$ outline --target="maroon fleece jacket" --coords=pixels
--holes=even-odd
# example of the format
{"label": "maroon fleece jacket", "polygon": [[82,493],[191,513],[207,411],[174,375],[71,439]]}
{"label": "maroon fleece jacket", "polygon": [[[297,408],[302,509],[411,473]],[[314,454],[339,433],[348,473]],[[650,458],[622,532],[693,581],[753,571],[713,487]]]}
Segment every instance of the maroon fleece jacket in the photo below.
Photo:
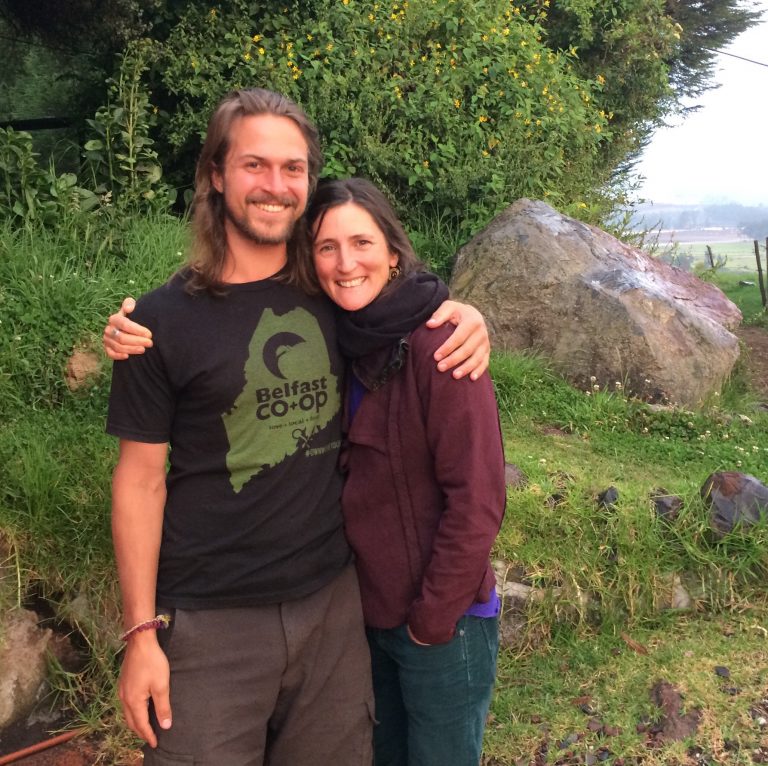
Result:
{"label": "maroon fleece jacket", "polygon": [[418,640],[430,644],[449,642],[457,622],[474,601],[487,602],[495,582],[488,555],[501,523],[505,506],[504,460],[497,406],[489,373],[474,382],[438,372],[432,356],[453,328],[431,330],[420,326],[408,337],[409,348],[403,368],[379,389],[365,394],[350,426],[342,453],[342,468],[348,472],[342,498],[347,538],[356,555],[365,622],[372,628],[392,628],[407,623]]}

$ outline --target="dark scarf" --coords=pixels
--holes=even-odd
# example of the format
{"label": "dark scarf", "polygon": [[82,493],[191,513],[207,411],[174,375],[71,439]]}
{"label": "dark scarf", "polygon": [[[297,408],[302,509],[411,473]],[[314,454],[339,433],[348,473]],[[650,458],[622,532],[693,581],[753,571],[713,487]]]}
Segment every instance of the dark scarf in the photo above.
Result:
{"label": "dark scarf", "polygon": [[428,319],[448,296],[448,289],[440,279],[431,273],[421,272],[398,278],[388,291],[360,310],[353,312],[338,311],[337,325],[338,341],[343,355],[352,361],[352,370],[367,389],[374,390],[379,387],[401,368],[408,350],[407,336],[417,327]]}

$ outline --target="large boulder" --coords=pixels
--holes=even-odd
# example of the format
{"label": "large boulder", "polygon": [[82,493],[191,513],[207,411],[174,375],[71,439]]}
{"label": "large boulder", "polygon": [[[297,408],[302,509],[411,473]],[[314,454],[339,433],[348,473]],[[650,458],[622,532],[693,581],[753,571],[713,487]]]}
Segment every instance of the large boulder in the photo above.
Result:
{"label": "large boulder", "polygon": [[614,387],[618,381],[630,393],[648,400],[695,406],[719,389],[739,356],[738,338],[729,331],[741,322],[741,312],[718,288],[625,244],[601,230],[560,214],[544,202],[521,199],[508,208],[458,252],[451,284],[452,296],[476,305],[486,317],[494,347],[505,350],[535,350],[550,358],[557,369],[574,384],[589,390],[596,385]]}

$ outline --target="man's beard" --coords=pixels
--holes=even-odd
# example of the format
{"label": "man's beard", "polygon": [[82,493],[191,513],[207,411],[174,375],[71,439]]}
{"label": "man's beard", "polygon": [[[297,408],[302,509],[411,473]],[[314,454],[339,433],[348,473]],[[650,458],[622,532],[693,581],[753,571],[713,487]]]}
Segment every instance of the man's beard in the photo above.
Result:
{"label": "man's beard", "polygon": [[[283,229],[272,232],[262,232],[255,229],[251,224],[245,215],[241,217],[237,217],[232,211],[229,205],[225,203],[224,208],[225,216],[233,225],[237,229],[239,233],[252,242],[259,245],[271,245],[282,244],[288,242],[292,236],[295,228],[296,220],[291,220],[287,222]],[[278,204],[287,204],[281,200],[258,200],[258,202],[268,203],[275,202]],[[246,200],[250,204],[257,200]]]}

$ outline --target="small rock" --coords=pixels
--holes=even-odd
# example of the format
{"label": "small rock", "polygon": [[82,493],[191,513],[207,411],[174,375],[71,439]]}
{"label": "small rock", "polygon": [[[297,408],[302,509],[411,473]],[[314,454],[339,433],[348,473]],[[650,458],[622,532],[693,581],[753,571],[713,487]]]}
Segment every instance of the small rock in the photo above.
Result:
{"label": "small rock", "polygon": [[594,715],[596,711],[589,703],[585,702],[579,706],[581,711],[585,714],[590,716]]}
{"label": "small rock", "polygon": [[710,525],[720,536],[734,531],[737,527],[748,528],[768,517],[768,487],[753,476],[733,471],[720,471],[712,474],[706,479],[700,490],[701,497],[710,508]]}
{"label": "small rock", "polygon": [[605,736],[609,737],[613,737],[618,736],[621,732],[621,728],[614,726],[607,726],[607,725],[603,727],[603,732]]}
{"label": "small rock", "polygon": [[611,486],[598,495],[597,501],[599,506],[608,510],[614,510],[615,504],[619,498],[619,492],[615,487]]}
{"label": "small rock", "polygon": [[683,502],[682,498],[669,494],[664,488],[657,488],[651,495],[651,499],[654,505],[657,516],[662,520],[668,523],[674,522],[677,518],[683,506]]}
{"label": "small rock", "polygon": [[562,750],[566,749],[579,741],[579,735],[576,733],[571,733],[564,739],[558,742],[558,748]]}
{"label": "small rock", "polygon": [[730,678],[730,671],[728,667],[724,666],[715,666],[714,671],[717,676],[724,678]]}
{"label": "small rock", "polygon": [[0,729],[28,714],[37,700],[38,693],[45,681],[46,675],[46,654],[52,631],[47,629],[43,630],[38,627],[36,615],[31,611],[13,609],[1,616],[0,633],[2,640],[0,647]]}
{"label": "small rock", "polygon": [[591,718],[587,723],[587,729],[592,732],[600,732],[603,728],[603,724],[599,719],[595,718]]}
{"label": "small rock", "polygon": [[606,749],[602,748],[596,752],[596,754],[598,761],[603,762],[608,760],[611,756],[611,751]]}
{"label": "small rock", "polygon": [[517,489],[525,487],[528,482],[527,478],[520,468],[513,464],[505,463],[505,486]]}

